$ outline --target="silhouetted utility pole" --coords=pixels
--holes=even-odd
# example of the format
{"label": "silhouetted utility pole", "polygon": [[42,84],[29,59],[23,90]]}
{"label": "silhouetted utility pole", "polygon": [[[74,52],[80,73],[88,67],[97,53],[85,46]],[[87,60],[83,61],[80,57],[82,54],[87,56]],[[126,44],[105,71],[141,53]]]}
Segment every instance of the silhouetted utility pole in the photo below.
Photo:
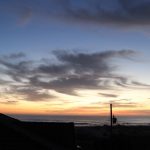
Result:
{"label": "silhouetted utility pole", "polygon": [[113,141],[112,137],[112,133],[113,123],[112,110],[112,104],[110,104],[110,150],[113,150],[113,146],[112,139]]}
{"label": "silhouetted utility pole", "polygon": [[110,120],[111,132],[112,130],[113,121],[112,118],[112,104],[110,104]]}

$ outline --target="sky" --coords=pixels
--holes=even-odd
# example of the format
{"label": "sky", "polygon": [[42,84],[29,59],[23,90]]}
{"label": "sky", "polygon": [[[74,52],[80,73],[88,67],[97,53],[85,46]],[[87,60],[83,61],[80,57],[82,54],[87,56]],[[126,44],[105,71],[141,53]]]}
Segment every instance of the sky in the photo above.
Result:
{"label": "sky", "polygon": [[150,115],[150,72],[149,68],[150,62],[150,0],[71,0],[0,0],[0,92],[0,112],[10,114],[32,114],[55,115],[107,115],[109,112],[109,104],[112,103],[114,108],[115,115]]}

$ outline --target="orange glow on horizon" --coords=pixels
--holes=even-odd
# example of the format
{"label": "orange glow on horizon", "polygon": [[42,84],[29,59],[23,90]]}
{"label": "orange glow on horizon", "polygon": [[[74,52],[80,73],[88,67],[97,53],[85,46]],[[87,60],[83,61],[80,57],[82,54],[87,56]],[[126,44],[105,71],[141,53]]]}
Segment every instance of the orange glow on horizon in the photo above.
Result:
{"label": "orange glow on horizon", "polygon": [[[8,114],[12,114],[29,115],[61,115],[59,116],[64,115],[69,115],[86,116],[108,116],[110,115],[109,112],[110,114],[109,105],[108,108],[104,110],[98,110],[100,111],[95,110],[91,111],[87,110],[83,110],[79,109],[73,110],[63,111],[65,110],[50,111],[46,112],[39,109],[34,110],[32,109],[26,108],[22,109],[16,108],[12,108],[8,110],[4,108],[5,109],[1,109],[1,113]],[[113,114],[115,114],[117,116],[145,116],[149,115],[150,112],[148,113],[149,110],[119,110],[113,109]]]}
{"label": "orange glow on horizon", "polygon": [[[148,95],[148,91],[140,91],[137,93],[138,91],[126,91],[124,94],[123,91],[121,96],[116,98],[111,99],[113,98],[100,97],[97,93],[99,91],[92,91],[86,90],[84,91],[80,91],[81,96],[77,97],[78,96],[71,96],[63,94],[57,93],[58,98],[53,99],[44,101],[35,101],[19,100],[19,98],[17,104],[1,103],[0,105],[0,109],[1,113],[12,114],[24,114],[45,115],[86,115],[90,116],[94,115],[99,116],[108,116],[109,114],[109,106],[110,102],[114,103],[113,109],[113,113],[118,116],[135,115],[137,116],[148,115],[150,114],[150,106],[149,99],[147,99]],[[10,95],[7,95],[6,99],[14,99],[14,97]],[[4,100],[5,96],[0,99]],[[17,97],[15,97],[16,99],[17,101]],[[131,101],[130,99],[131,96]]]}

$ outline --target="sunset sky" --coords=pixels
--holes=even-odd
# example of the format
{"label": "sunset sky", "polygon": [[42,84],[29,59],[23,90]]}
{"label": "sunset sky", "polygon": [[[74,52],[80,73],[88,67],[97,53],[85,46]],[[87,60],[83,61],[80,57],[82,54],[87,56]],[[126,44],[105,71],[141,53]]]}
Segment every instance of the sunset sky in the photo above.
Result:
{"label": "sunset sky", "polygon": [[33,114],[84,115],[107,115],[109,112],[109,103],[113,103],[115,113],[118,115],[150,115],[150,22],[150,0],[72,0],[0,0],[0,112],[10,114]]}

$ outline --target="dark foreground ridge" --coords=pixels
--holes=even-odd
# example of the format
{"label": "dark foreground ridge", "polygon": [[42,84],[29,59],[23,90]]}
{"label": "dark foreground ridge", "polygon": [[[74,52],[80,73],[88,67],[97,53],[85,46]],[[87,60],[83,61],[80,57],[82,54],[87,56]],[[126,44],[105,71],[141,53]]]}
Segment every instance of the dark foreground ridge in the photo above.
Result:
{"label": "dark foreground ridge", "polygon": [[31,122],[24,122],[10,117],[3,114],[0,114],[0,150],[74,150],[75,148],[74,124],[72,123],[57,123]]}
{"label": "dark foreground ridge", "polygon": [[114,126],[111,135],[110,132],[110,126],[80,127],[74,127],[74,123],[59,123],[37,122],[23,122],[0,113],[0,150],[108,150],[150,150],[150,126]]}

